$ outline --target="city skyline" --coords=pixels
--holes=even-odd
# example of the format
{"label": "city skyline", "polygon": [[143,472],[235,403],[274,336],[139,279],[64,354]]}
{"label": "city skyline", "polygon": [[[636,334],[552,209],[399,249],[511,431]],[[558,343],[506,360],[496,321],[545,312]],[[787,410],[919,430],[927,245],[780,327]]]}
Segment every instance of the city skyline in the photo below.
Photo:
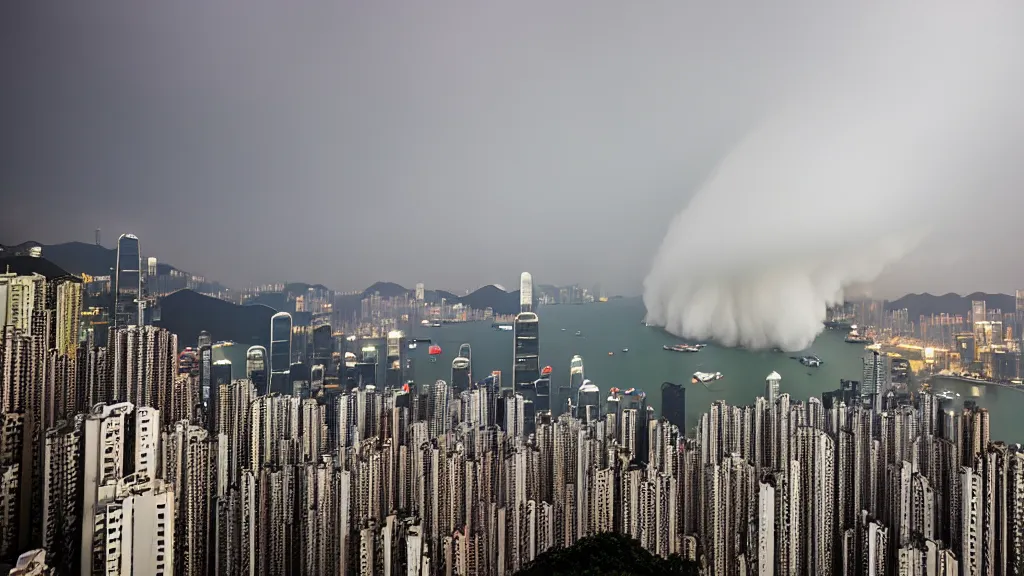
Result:
{"label": "city skyline", "polygon": [[[214,355],[214,333],[200,332],[197,349],[183,348],[177,336],[138,314],[104,334],[82,320],[84,296],[95,289],[74,276],[0,273],[0,404],[3,434],[0,455],[0,562],[36,561],[34,575],[88,574],[195,576],[264,574],[457,576],[514,574],[541,554],[607,531],[627,535],[652,554],[698,567],[705,576],[778,574],[952,576],[1010,575],[1024,571],[1024,447],[991,439],[988,409],[914,383],[903,355],[865,348],[860,373],[805,401],[792,398],[777,371],[764,376],[763,393],[742,406],[715,399],[695,421],[686,421],[686,386],[662,382],[660,416],[647,400],[655,382],[603,389],[584,374],[584,358],[573,357],[566,377],[544,367],[544,310],[533,310],[532,274],[521,274],[523,298],[512,325],[513,344],[499,365],[475,365],[471,342],[460,345],[448,379],[419,379],[411,350],[417,341],[396,328],[416,324],[423,309],[369,306],[365,315],[386,333],[362,338],[333,330],[323,309],[297,327],[288,313],[276,313],[265,325],[272,347],[252,346],[238,365]],[[958,361],[982,366],[983,347],[1018,349],[999,335],[1003,314],[973,302],[969,324],[980,341]],[[905,318],[856,310],[879,318],[894,335],[907,328]],[[106,285],[110,311],[123,309],[119,291]],[[134,244],[123,251],[135,263]]]}

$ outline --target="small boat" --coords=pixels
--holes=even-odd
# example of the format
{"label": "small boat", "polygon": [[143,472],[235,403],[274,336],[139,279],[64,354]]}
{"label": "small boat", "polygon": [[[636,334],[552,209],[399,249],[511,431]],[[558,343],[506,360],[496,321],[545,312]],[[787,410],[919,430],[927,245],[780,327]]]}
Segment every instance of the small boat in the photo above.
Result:
{"label": "small boat", "polygon": [[823,362],[821,359],[814,355],[808,355],[800,358],[799,361],[804,365],[810,367],[819,367]]}
{"label": "small boat", "polygon": [[612,356],[614,353],[610,351],[608,353],[609,356]]}
{"label": "small boat", "polygon": [[692,378],[693,383],[706,383],[721,379],[725,376],[720,372],[716,372],[712,373],[708,372],[698,372],[700,371],[694,373]]}
{"label": "small boat", "polygon": [[561,331],[566,331],[566,328],[561,328]]}
{"label": "small boat", "polygon": [[581,331],[576,331],[575,334],[575,336],[582,336]]}
{"label": "small boat", "polygon": [[629,348],[623,348],[622,351],[623,353],[627,353],[629,352]]}
{"label": "small boat", "polygon": [[408,349],[412,350],[417,348],[418,344],[417,342],[413,341],[408,344]]}

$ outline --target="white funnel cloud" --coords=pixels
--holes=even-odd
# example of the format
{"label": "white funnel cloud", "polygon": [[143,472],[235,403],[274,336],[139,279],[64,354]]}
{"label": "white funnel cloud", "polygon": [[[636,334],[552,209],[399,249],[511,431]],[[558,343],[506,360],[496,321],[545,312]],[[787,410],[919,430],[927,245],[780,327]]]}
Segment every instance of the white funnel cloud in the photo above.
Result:
{"label": "white funnel cloud", "polygon": [[853,46],[839,46],[831,72],[816,71],[807,81],[793,83],[791,94],[722,160],[719,166],[670,226],[643,286],[649,321],[676,335],[756,348],[779,347],[791,351],[807,348],[821,331],[827,305],[842,302],[846,288],[869,283],[920,245],[934,229],[943,229],[944,217],[987,196],[1020,175],[1007,151],[1019,148],[1019,132],[1006,127],[1020,124],[1019,88],[1011,82],[1022,68],[1019,36],[1006,21],[1021,22],[1016,6],[974,12],[951,3],[902,13],[891,10],[873,22],[863,22],[861,39]]}

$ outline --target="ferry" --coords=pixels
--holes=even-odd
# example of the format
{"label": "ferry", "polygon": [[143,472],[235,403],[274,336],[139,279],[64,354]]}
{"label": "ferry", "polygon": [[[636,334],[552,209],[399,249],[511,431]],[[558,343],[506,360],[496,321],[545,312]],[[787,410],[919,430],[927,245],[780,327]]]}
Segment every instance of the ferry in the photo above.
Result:
{"label": "ferry", "polygon": [[679,344],[674,345],[664,345],[662,350],[677,352],[682,352],[695,353],[700,351],[701,347],[697,345]]}
{"label": "ferry", "polygon": [[722,379],[725,376],[720,372],[708,373],[710,372],[698,372],[693,373],[693,383],[706,383]]}
{"label": "ferry", "polygon": [[857,325],[852,325],[848,334],[845,338],[845,342],[856,344],[872,344],[873,342],[871,338],[865,335],[859,333]]}

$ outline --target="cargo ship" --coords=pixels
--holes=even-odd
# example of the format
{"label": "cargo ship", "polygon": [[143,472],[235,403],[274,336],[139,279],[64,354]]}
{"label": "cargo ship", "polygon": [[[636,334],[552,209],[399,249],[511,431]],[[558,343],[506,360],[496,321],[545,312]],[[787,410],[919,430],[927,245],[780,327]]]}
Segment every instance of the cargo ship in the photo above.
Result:
{"label": "cargo ship", "polygon": [[868,336],[860,334],[857,325],[852,325],[849,332],[845,338],[845,342],[856,344],[872,344],[873,340]]}

